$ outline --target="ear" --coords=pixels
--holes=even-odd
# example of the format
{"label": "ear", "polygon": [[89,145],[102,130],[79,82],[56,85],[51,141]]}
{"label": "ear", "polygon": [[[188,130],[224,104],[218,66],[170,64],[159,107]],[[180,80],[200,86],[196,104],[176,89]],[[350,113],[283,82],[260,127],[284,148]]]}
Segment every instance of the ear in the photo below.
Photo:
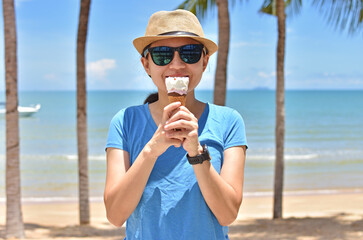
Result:
{"label": "ear", "polygon": [[141,62],[146,72],[149,76],[151,76],[150,71],[149,64],[149,60],[145,57],[141,57]]}
{"label": "ear", "polygon": [[209,60],[209,55],[208,54],[204,56],[203,59],[203,72],[204,72],[208,64]]}

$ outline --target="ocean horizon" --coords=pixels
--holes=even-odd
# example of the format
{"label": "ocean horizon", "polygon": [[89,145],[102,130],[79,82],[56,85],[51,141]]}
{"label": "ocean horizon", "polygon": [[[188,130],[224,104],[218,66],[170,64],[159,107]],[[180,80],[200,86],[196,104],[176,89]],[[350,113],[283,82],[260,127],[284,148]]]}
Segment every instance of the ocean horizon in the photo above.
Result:
{"label": "ocean horizon", "polygon": [[[286,194],[328,194],[340,192],[363,192],[363,90],[286,90],[285,172],[284,177],[284,190]],[[76,131],[76,91],[21,91],[19,95],[19,104],[23,106],[34,104],[42,104],[39,112],[30,117],[20,118],[21,179],[23,200],[32,202],[53,201],[72,201],[78,197],[78,177]],[[275,139],[274,133],[275,123],[275,90],[257,89],[259,90],[227,90],[226,106],[236,109],[244,118],[249,148],[247,152],[244,186],[245,196],[260,196],[271,195],[273,190]],[[88,128],[90,200],[98,201],[102,200],[106,169],[105,147],[109,124],[113,116],[121,109],[129,106],[142,104],[147,95],[153,91],[106,90],[108,91],[88,91]],[[5,118],[0,116],[0,203],[5,200]],[[213,90],[197,90],[196,97],[202,101],[213,103]],[[0,93],[0,102],[5,100],[4,93]]]}

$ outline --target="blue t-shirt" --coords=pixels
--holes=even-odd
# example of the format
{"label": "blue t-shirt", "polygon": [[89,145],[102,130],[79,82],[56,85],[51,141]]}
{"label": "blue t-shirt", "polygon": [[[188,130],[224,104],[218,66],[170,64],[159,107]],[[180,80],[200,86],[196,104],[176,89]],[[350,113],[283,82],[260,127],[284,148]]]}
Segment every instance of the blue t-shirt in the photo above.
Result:
{"label": "blue t-shirt", "polygon": [[[157,160],[151,173],[139,204],[128,219],[126,225],[126,240],[141,239],[155,239],[159,240],[182,239],[196,239],[201,240],[228,239],[228,227],[221,226],[207,205],[200,191],[192,166],[188,163],[185,150],[181,147],[177,148],[171,145]],[[244,123],[242,118],[238,112],[230,108],[207,103],[205,108],[198,122],[199,126],[199,140],[201,145],[207,144],[211,157],[211,163],[219,174],[223,163],[223,153],[225,149],[235,146],[247,145]],[[127,151],[130,157],[130,164],[132,165],[146,143],[150,140],[157,129],[150,112],[148,104],[123,109],[117,113],[111,121],[106,148],[110,147],[117,148]]]}

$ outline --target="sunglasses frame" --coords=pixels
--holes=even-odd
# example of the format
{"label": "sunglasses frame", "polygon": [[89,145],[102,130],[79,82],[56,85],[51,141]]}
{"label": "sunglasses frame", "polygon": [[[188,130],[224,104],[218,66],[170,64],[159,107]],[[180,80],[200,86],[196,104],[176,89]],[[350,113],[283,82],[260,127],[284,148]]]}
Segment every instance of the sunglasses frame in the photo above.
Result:
{"label": "sunglasses frame", "polygon": [[[177,47],[161,46],[153,47],[149,48],[148,45],[143,52],[143,57],[147,57],[147,54],[150,53],[152,61],[158,66],[165,66],[171,63],[174,58],[175,52],[176,51],[178,51],[179,56],[181,59],[184,62],[188,64],[193,64],[197,63],[200,59],[203,53],[204,53],[206,56],[207,52],[203,44],[188,44],[184,45]],[[184,59],[180,57],[181,55],[180,50],[182,48],[190,45],[194,45],[201,46],[202,50],[201,54],[197,62],[193,63],[189,63],[184,61]],[[156,63],[155,62],[153,56],[152,58],[153,49],[157,48],[159,47],[166,47],[171,49],[173,54],[171,58],[170,62],[164,65],[160,65]]]}

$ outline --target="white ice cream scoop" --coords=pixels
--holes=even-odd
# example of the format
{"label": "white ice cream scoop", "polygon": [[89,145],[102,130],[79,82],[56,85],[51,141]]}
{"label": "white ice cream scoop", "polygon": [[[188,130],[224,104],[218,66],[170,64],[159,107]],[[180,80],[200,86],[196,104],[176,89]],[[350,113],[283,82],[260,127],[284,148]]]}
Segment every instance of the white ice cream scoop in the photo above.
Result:
{"label": "white ice cream scoop", "polygon": [[189,81],[189,77],[167,77],[165,80],[165,82],[168,93],[172,93],[174,92],[179,94],[180,95],[186,95],[188,90]]}

